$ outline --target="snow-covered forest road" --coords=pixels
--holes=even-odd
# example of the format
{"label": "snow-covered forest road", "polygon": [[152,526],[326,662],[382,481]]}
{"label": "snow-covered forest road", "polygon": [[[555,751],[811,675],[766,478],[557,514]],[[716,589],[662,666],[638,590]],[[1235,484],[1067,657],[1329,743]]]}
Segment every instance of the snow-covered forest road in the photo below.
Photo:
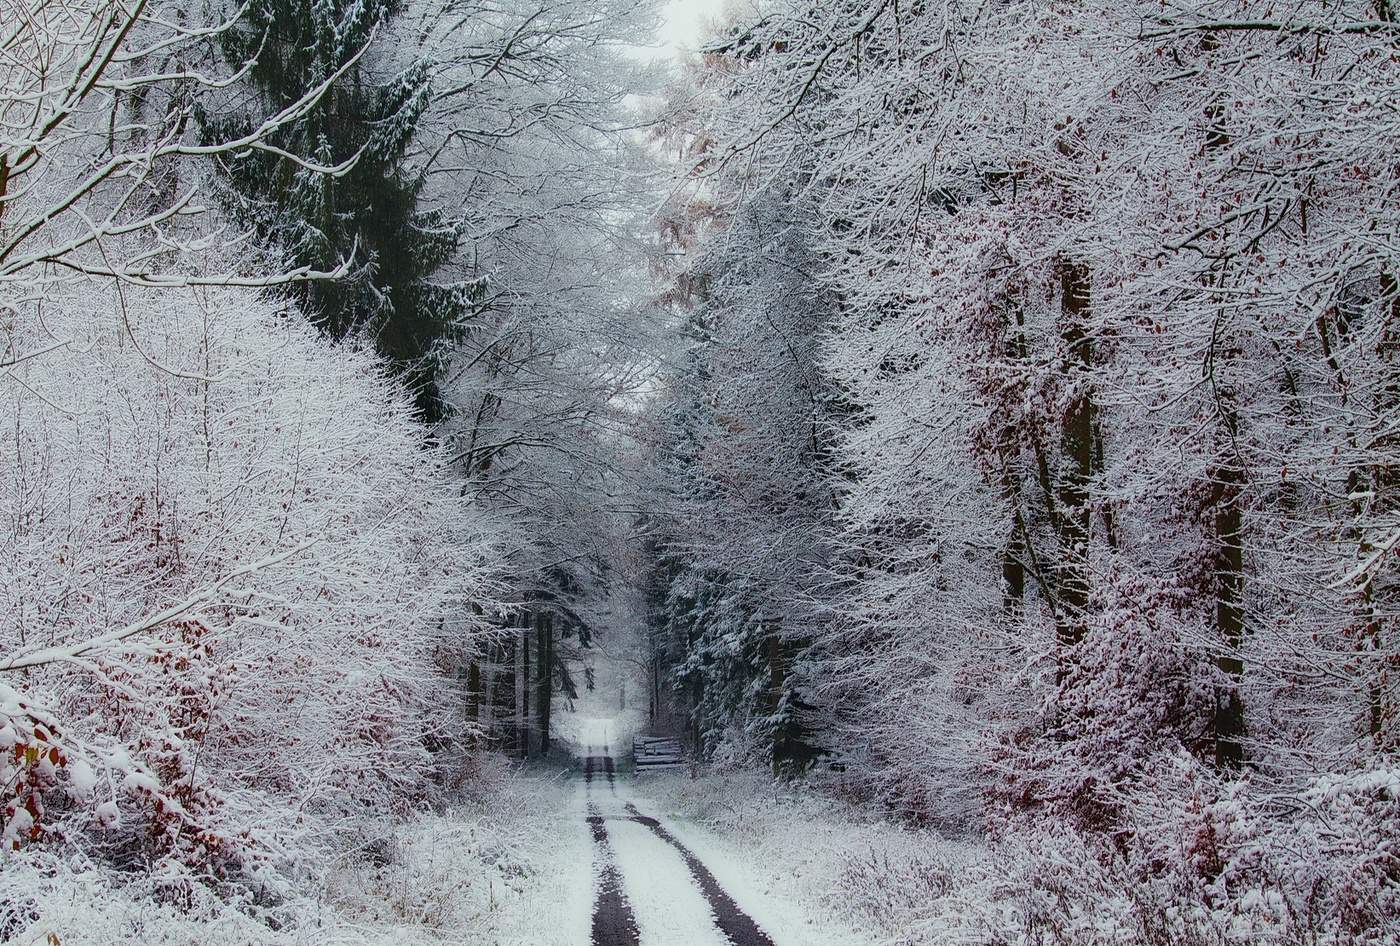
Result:
{"label": "snow-covered forest road", "polygon": [[1400,80],[1400,0],[973,0],[0,0],[0,946],[1400,946]]}
{"label": "snow-covered forest road", "polygon": [[621,786],[608,735],[609,723],[597,727],[602,738],[586,747],[583,759],[582,801],[592,836],[594,898],[591,925],[591,946],[743,946],[775,946],[775,942],[736,902],[707,865],[679,839],[662,819],[643,813],[646,803],[627,782]]}

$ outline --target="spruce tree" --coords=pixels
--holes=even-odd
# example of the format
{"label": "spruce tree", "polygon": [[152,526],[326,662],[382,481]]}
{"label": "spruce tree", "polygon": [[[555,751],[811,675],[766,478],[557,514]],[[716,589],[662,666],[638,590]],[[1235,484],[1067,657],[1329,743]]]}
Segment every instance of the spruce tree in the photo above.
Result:
{"label": "spruce tree", "polygon": [[422,418],[432,423],[443,415],[443,403],[435,381],[440,354],[468,317],[480,289],[477,283],[430,279],[451,259],[459,244],[458,228],[440,214],[419,209],[420,183],[405,159],[418,122],[430,100],[428,63],[418,59],[389,77],[376,75],[371,63],[392,58],[376,46],[400,4],[389,0],[253,0],[224,40],[225,54],[235,62],[256,61],[248,76],[259,102],[249,110],[204,115],[204,129],[210,137],[237,134],[255,119],[290,105],[352,63],[306,116],[276,132],[272,144],[322,169],[354,161],[344,173],[327,173],[266,150],[251,151],[221,161],[222,192],[235,216],[252,230],[264,247],[284,255],[290,263],[327,272],[346,260],[351,266],[344,278],[298,283],[290,292],[327,335],[339,339],[363,332],[398,370],[414,392]]}

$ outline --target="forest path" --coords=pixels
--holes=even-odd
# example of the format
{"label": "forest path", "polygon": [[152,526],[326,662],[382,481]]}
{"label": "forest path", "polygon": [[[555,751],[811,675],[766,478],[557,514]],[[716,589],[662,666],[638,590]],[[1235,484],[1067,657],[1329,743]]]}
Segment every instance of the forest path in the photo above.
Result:
{"label": "forest path", "polygon": [[776,946],[773,940],[736,903],[710,870],[660,819],[643,813],[644,799],[633,794],[630,783],[621,789],[606,732],[584,748],[583,804],[593,841],[594,891],[591,946]]}

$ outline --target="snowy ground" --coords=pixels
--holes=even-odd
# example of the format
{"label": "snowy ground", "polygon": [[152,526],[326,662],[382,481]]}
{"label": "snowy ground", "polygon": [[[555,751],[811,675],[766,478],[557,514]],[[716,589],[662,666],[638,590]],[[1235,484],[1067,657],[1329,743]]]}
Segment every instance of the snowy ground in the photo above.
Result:
{"label": "snowy ground", "polygon": [[125,886],[110,871],[77,869],[57,861],[45,872],[29,877],[0,873],[0,897],[19,889],[35,900],[31,924],[9,930],[2,942],[43,946],[107,946],[128,943],[156,946],[463,946],[578,946],[587,942],[591,896],[588,828],[575,808],[576,787],[567,773],[512,772],[502,763],[471,788],[472,795],[445,811],[423,814],[386,831],[368,822],[359,849],[346,851],[320,880],[313,898],[282,905],[284,921],[273,929],[249,915],[257,910],[220,902],[207,895],[185,906],[155,904],[138,877]]}
{"label": "snowy ground", "polygon": [[723,885],[740,892],[752,916],[772,934],[776,946],[846,946],[983,941],[989,895],[982,881],[993,874],[990,854],[982,845],[948,839],[934,832],[905,829],[822,794],[779,787],[755,773],[707,773],[694,778],[684,771],[644,776],[635,787],[672,826],[675,834],[709,864]]}
{"label": "snowy ground", "polygon": [[347,946],[413,946],[435,944],[470,946],[577,946],[588,941],[587,924],[592,894],[589,872],[590,855],[587,827],[573,808],[574,787],[566,772],[552,775],[523,772],[510,776],[502,790],[469,804],[411,823],[400,832],[397,848],[386,866],[361,865],[338,875],[328,891],[330,921],[319,942]]}
{"label": "snowy ground", "polygon": [[690,767],[633,775],[626,762],[643,709],[626,703],[612,684],[590,694],[556,719],[557,741],[570,752],[523,768],[499,759],[484,759],[453,806],[388,827],[371,822],[314,885],[314,897],[284,907],[279,928],[268,928],[241,909],[211,900],[182,908],[156,905],[140,888],[115,885],[110,874],[58,865],[45,877],[4,877],[0,888],[39,889],[32,924],[9,931],[7,942],[96,946],[114,943],[306,946],[863,946],[978,940],[990,925],[979,879],[991,876],[984,850],[926,833],[903,830],[829,796],[776,788],[759,774],[740,772],[693,773]]}
{"label": "snowy ground", "polygon": [[980,845],[949,840],[933,833],[903,830],[864,810],[842,804],[825,795],[777,788],[756,774],[730,772],[697,775],[687,768],[614,777],[603,758],[620,759],[630,744],[625,724],[612,719],[583,717],[574,723],[579,755],[589,760],[576,807],[594,816],[607,837],[594,843],[593,879],[595,914],[615,874],[636,934],[633,939],[614,933],[612,924],[594,925],[593,946],[852,946],[979,939],[989,926],[1002,926],[989,913],[983,880],[994,875],[988,853]]}
{"label": "snowy ground", "polygon": [[615,777],[610,721],[598,720],[585,728],[583,804],[595,829],[594,866],[595,905],[591,934],[592,946],[776,946],[785,939],[775,935],[778,914],[763,910],[746,885],[714,851],[703,858],[675,833],[675,825],[653,813],[652,801],[629,781]]}
{"label": "snowy ground", "polygon": [[1142,942],[1143,918],[1173,934],[1163,941],[1176,944],[1279,943],[1278,931],[1240,925],[1240,917],[1174,917],[1165,927],[1148,891],[1089,869],[1089,859],[1061,839],[1048,849],[991,851],[980,843],[903,828],[822,792],[778,787],[754,772],[616,772],[630,745],[627,725],[614,718],[578,714],[562,727],[575,740],[578,763],[518,769],[499,759],[470,783],[456,807],[416,817],[347,854],[321,878],[314,899],[301,905],[280,929],[270,929],[228,904],[194,902],[184,909],[155,905],[136,887],[119,887],[110,875],[57,864],[43,877],[0,876],[0,897],[9,889],[39,889],[32,924],[11,931],[6,942],[71,946],[121,943],[264,946],[893,946],[1011,943],[1093,946]]}
{"label": "snowy ground", "polygon": [[[330,893],[323,942],[341,944],[497,944],[505,946],[866,946],[895,941],[886,928],[853,908],[852,890],[841,891],[854,863],[892,844],[921,840],[870,819],[833,816],[829,800],[774,793],[760,778],[738,775],[692,777],[686,769],[635,776],[617,773],[630,745],[630,719],[576,716],[563,729],[577,741],[578,767],[556,775],[525,772],[515,775],[507,809],[472,806],[425,819],[404,831],[390,866],[346,871]],[[599,910],[609,901],[618,914],[599,923]]]}

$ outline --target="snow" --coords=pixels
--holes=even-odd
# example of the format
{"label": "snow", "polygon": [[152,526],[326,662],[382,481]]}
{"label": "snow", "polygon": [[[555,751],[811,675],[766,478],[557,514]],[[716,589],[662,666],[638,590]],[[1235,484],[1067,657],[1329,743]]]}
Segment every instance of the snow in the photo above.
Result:
{"label": "snow", "polygon": [[[611,789],[600,766],[589,786],[580,767],[511,766],[498,759],[477,771],[452,806],[399,819],[370,818],[351,836],[308,898],[283,905],[276,932],[260,921],[254,903],[223,900],[208,888],[194,887],[182,908],[160,898],[158,876],[118,879],[81,860],[29,860],[0,871],[0,902],[18,906],[0,916],[14,942],[41,941],[51,931],[67,946],[133,941],[161,944],[369,946],[579,946],[588,942],[599,865],[586,818],[591,809],[603,817],[614,864],[639,927],[641,946],[722,946],[726,942],[682,856],[628,811],[654,817],[710,871],[728,896],[780,946],[869,946],[996,941],[1015,945],[1051,941],[1100,946],[1132,942],[1143,922],[1155,922],[1179,937],[1193,932],[1242,943],[1268,942],[1283,929],[1290,905],[1277,889],[1245,885],[1210,910],[1101,864],[1074,836],[1048,828],[1044,838],[993,843],[894,825],[869,808],[837,800],[823,782],[779,784],[750,771],[713,767],[615,779]],[[1385,771],[1347,781],[1321,780],[1311,799],[1327,806],[1335,823],[1363,805],[1385,804],[1396,774]],[[589,715],[562,718],[564,727],[615,748],[633,723]]]}
{"label": "snow", "polygon": [[[266,121],[222,27],[136,5],[120,29],[107,0],[28,0],[15,57],[0,69],[0,509],[0,940],[24,943],[576,946],[588,940],[602,877],[616,878],[646,946],[716,946],[740,910],[780,946],[1339,942],[1394,946],[1400,901],[1397,398],[1396,4],[1338,0],[1283,23],[1272,0],[1181,0],[1148,17],[1132,4],[734,4],[720,44],[684,63],[661,116],[630,115],[660,72],[621,58],[659,16],[673,48],[720,2],[318,2],[349,25],[333,55],[385,15],[353,81],[398,76],[385,95],[416,93],[367,148],[421,180],[413,207],[454,311],[470,313],[428,362],[396,350],[428,308],[380,277],[405,247],[357,233],[375,306],[344,339],[295,264],[299,248],[251,245],[239,232],[331,235],[293,202],[229,216],[248,181],[217,172],[274,160],[317,94]],[[530,617],[541,708],[559,683],[554,733],[576,755],[672,771],[587,780],[557,752],[516,764],[528,685]],[[228,144],[192,116],[248,107],[253,133]],[[302,165],[294,191],[345,195]],[[655,174],[647,153],[679,157],[677,177]],[[418,382],[437,372],[429,429]]]}
{"label": "snow", "polygon": [[489,799],[414,821],[396,833],[391,863],[382,867],[355,865],[330,878],[328,889],[336,913],[327,926],[327,942],[372,946],[445,942],[498,946],[566,946],[586,942],[591,891],[587,832],[581,818],[572,817],[572,787],[561,779],[518,774],[507,777]]}
{"label": "snow", "polygon": [[442,943],[463,946],[576,946],[587,941],[591,898],[589,841],[583,820],[575,816],[575,786],[557,773],[548,776],[500,770],[486,774],[474,790],[478,795],[442,812],[417,814],[380,835],[370,823],[346,847],[310,897],[284,906],[282,928],[274,931],[258,919],[254,904],[220,899],[211,888],[191,887],[192,900],[183,908],[157,899],[155,878],[131,877],[121,881],[94,866],[54,859],[8,864],[0,876],[0,926],[15,943],[44,942],[50,932],[65,946],[105,946],[125,942],[186,946],[419,946]]}
{"label": "snow", "polygon": [[[691,779],[684,770],[674,769],[640,778],[618,775],[610,789],[605,775],[596,773],[591,786],[580,783],[579,806],[585,811],[590,803],[604,821],[628,899],[638,921],[642,946],[719,946],[727,941],[715,924],[711,910],[680,853],[646,826],[629,818],[629,808],[656,819],[704,864],[731,899],[771,937],[776,946],[872,946],[877,941],[846,922],[822,895],[836,880],[841,865],[839,853],[856,835],[852,822],[835,818],[812,803],[797,807],[767,804],[759,785],[748,777]],[[565,718],[564,731],[578,735],[577,752],[583,757],[610,748],[615,762],[641,721],[634,716],[602,717],[609,694],[586,696],[578,715]],[[737,815],[728,821],[705,818],[716,809]]]}
{"label": "snow", "polygon": [[[886,851],[913,843],[922,848],[948,843],[931,834],[917,838],[856,810],[819,797],[775,788],[761,777],[746,773],[709,774],[694,780],[684,773],[665,773],[645,781],[655,811],[665,815],[673,833],[707,864],[725,889],[780,945],[816,943],[832,946],[872,946],[886,941],[877,918],[861,913],[859,898],[841,889],[852,862],[877,850]],[[886,914],[882,920],[895,929],[907,918]]]}
{"label": "snow", "polygon": [[679,854],[667,846],[646,827],[622,817],[611,818],[606,824],[623,878],[625,891],[637,918],[643,946],[726,946],[726,940],[714,924],[709,905],[693,881],[688,869]]}
{"label": "snow", "polygon": [[90,765],[84,760],[80,758],[69,764],[68,768],[70,783],[75,794],[84,797],[89,796],[97,785],[97,777]]}

